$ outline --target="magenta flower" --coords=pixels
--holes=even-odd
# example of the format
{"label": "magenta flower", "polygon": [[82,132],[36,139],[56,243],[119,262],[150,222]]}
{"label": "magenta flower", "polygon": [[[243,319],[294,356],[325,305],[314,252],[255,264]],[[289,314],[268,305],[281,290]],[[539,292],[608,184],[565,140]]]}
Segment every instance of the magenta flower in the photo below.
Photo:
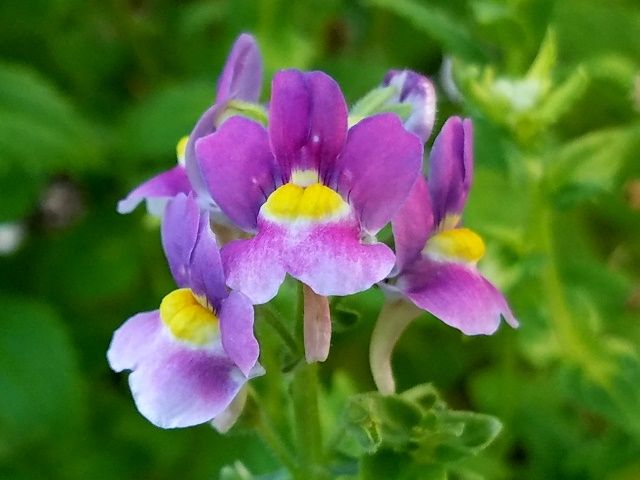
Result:
{"label": "magenta flower", "polygon": [[253,333],[254,312],[250,301],[240,292],[227,292],[219,251],[214,236],[210,229],[208,213],[201,212],[193,196],[178,195],[167,204],[162,227],[162,242],[171,271],[178,287],[164,298],[158,310],[137,314],[129,319],[115,332],[107,355],[111,368],[116,371],[131,370],[129,382],[138,410],[156,426],[166,428],[185,427],[209,421],[224,413],[248,379],[264,373],[258,362],[259,347]]}
{"label": "magenta flower", "polygon": [[423,143],[427,141],[431,134],[435,120],[436,110],[436,92],[433,83],[426,77],[410,70],[389,70],[385,76],[383,82],[383,86],[394,86],[397,90],[397,94],[386,103],[392,104],[409,104],[411,107],[411,113],[404,123],[405,128],[419,137]]}
{"label": "magenta flower", "polygon": [[315,293],[323,296],[351,294],[368,288],[388,275],[394,264],[393,251],[372,237],[389,221],[405,200],[420,171],[422,158],[422,146],[419,139],[405,130],[395,114],[382,114],[364,119],[348,130],[346,104],[338,85],[325,73],[288,70],[276,73],[272,86],[268,131],[257,123],[242,117],[234,117],[226,121],[216,133],[202,138],[196,144],[196,154],[204,181],[212,197],[224,213],[241,229],[257,234],[251,239],[234,241],[224,247],[222,254],[228,285],[243,292],[255,303],[265,303],[275,296],[287,273],[310,287]]}
{"label": "magenta flower", "polygon": [[430,157],[430,169],[428,181],[421,177],[416,181],[406,202],[392,221],[396,252],[396,279],[385,288],[410,300],[412,305],[396,298],[389,302],[380,315],[371,340],[370,363],[376,384],[382,393],[392,393],[395,387],[391,373],[390,360],[394,345],[406,327],[424,310],[467,335],[490,334],[495,333],[503,317],[512,327],[517,327],[518,323],[501,293],[477,271],[476,264],[485,253],[485,246],[480,236],[459,223],[471,184],[473,171],[473,142],[471,121],[453,117],[448,119],[435,141]]}
{"label": "magenta flower", "polygon": [[414,186],[409,198],[392,222],[396,248],[398,271],[396,286],[417,306],[428,311],[446,323],[469,335],[495,333],[502,317],[514,327],[517,323],[502,294],[476,270],[476,264],[484,254],[485,248],[481,237],[471,230],[461,226],[460,221],[472,180],[473,168],[473,142],[471,121],[453,117],[448,119],[435,141],[430,157],[430,169],[428,182],[421,178]]}
{"label": "magenta flower", "polygon": [[146,200],[149,212],[160,217],[168,200],[180,193],[196,192],[198,201],[201,207],[215,214],[220,213],[217,205],[212,201],[205,188],[195,161],[195,142],[200,138],[214,132],[223,120],[222,116],[230,101],[235,100],[250,102],[257,102],[260,94],[262,79],[262,61],[254,38],[247,34],[241,34],[235,42],[219,79],[215,101],[202,115],[188,137],[184,137],[178,144],[178,165],[167,171],[163,172],[141,184],[129,193],[126,198],[120,201],[117,208],[119,213],[126,214],[134,210],[140,202]]}

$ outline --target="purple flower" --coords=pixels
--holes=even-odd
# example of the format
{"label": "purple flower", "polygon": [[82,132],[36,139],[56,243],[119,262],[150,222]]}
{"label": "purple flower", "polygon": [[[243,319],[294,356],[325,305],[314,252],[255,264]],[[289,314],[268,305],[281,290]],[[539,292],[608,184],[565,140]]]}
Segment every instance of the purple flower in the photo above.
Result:
{"label": "purple flower", "polygon": [[428,182],[421,178],[414,186],[409,198],[392,222],[396,248],[398,271],[396,286],[417,306],[428,311],[446,323],[469,335],[494,333],[498,327],[502,316],[514,327],[517,323],[502,294],[476,270],[477,261],[484,255],[485,247],[483,241],[476,233],[460,224],[461,215],[470,189],[473,171],[473,137],[471,120],[453,117],[448,119],[435,141],[430,157],[430,169]]}
{"label": "purple flower", "polygon": [[406,129],[415,134],[420,138],[424,144],[431,134],[435,120],[436,108],[436,93],[433,83],[426,77],[410,70],[390,70],[385,76],[383,82],[383,86],[392,86],[396,88],[398,93],[391,99],[387,103],[401,104],[406,103],[411,106],[411,112],[404,124]]}
{"label": "purple flower", "polygon": [[107,355],[111,368],[116,371],[133,370],[128,379],[138,410],[155,425],[165,428],[185,427],[207,422],[224,413],[247,380],[263,373],[262,367],[257,363],[259,347],[253,333],[254,312],[250,301],[240,292],[227,292],[218,246],[209,225],[209,214],[201,211],[192,195],[179,194],[167,204],[162,227],[162,241],[172,274],[179,288],[171,292],[162,300],[159,310],[137,314],[129,319],[115,332]]}
{"label": "purple flower", "polygon": [[243,292],[255,303],[265,303],[275,296],[287,273],[306,284],[318,295],[345,295],[364,290],[385,277],[393,267],[394,256],[392,251],[373,237],[391,218],[405,200],[420,171],[422,158],[422,145],[416,137],[405,130],[395,114],[382,114],[364,119],[348,130],[346,104],[338,85],[324,73],[287,70],[276,74],[273,81],[268,131],[257,123],[242,117],[233,117],[225,122],[215,134],[201,138],[196,144],[196,153],[203,179],[212,197],[222,210],[240,229],[257,234],[252,239],[234,241],[224,247],[222,253],[228,285]]}
{"label": "purple flower", "polygon": [[486,251],[480,235],[460,225],[461,216],[472,181],[473,163],[472,125],[470,120],[453,117],[448,119],[435,141],[430,157],[430,171],[428,181],[421,177],[415,182],[409,197],[392,222],[396,251],[396,283],[387,287],[392,292],[399,293],[411,301],[413,305],[396,298],[389,302],[381,314],[371,339],[370,362],[376,384],[382,393],[392,393],[395,389],[391,373],[390,358],[394,345],[404,329],[425,309],[444,322],[468,335],[495,333],[503,317],[513,328],[518,325],[503,295],[477,271],[476,264]]}
{"label": "purple flower", "polygon": [[240,100],[248,102],[258,102],[262,80],[262,61],[254,38],[247,34],[241,34],[235,42],[218,82],[215,102],[202,115],[188,137],[184,137],[178,144],[178,165],[167,171],[159,174],[143,183],[130,192],[127,197],[119,202],[117,209],[119,213],[126,214],[132,212],[141,201],[146,200],[149,212],[157,216],[161,215],[168,200],[180,193],[196,192],[198,201],[201,207],[215,214],[220,213],[217,205],[212,201],[205,188],[195,161],[195,142],[201,137],[213,133],[223,120],[222,115],[231,100]]}

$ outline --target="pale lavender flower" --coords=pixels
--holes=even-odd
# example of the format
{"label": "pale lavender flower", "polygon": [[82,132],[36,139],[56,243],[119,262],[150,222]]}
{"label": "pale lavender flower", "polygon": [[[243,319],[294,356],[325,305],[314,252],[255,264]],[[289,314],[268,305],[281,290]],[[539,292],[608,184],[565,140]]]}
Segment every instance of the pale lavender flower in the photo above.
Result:
{"label": "pale lavender flower", "polygon": [[254,310],[250,302],[242,293],[227,290],[218,247],[209,225],[209,214],[201,211],[192,195],[188,197],[181,193],[168,202],[162,225],[162,241],[172,274],[179,288],[165,296],[158,310],[138,314],[129,319],[115,332],[107,355],[111,368],[116,371],[131,370],[129,382],[138,410],[155,425],[165,428],[185,427],[211,421],[220,415],[227,415],[226,411],[245,383],[251,378],[264,373],[258,362],[259,347],[253,333]]}

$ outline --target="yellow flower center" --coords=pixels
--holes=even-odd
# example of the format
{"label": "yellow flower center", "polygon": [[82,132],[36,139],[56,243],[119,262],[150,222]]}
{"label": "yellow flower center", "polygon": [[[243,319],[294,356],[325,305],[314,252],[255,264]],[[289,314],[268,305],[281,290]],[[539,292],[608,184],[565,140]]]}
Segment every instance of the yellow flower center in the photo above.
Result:
{"label": "yellow flower center", "polygon": [[423,253],[435,260],[446,260],[470,264],[474,264],[484,256],[485,252],[485,246],[481,237],[470,229],[466,228],[454,228],[441,231],[429,239]]}
{"label": "yellow flower center", "polygon": [[296,220],[319,221],[326,221],[340,218],[349,212],[349,206],[337,192],[317,182],[306,185],[304,181],[309,180],[309,175],[304,172],[304,176],[292,177],[297,183],[288,183],[279,187],[269,197],[261,209],[261,213],[272,220],[289,221]]}
{"label": "yellow flower center", "polygon": [[160,316],[163,322],[169,329],[175,338],[200,346],[204,345],[212,341],[218,335],[218,319],[206,301],[193,294],[189,288],[181,288],[173,291],[164,297],[160,306]]}
{"label": "yellow flower center", "polygon": [[176,146],[176,154],[178,161],[179,164],[184,165],[185,161],[186,147],[189,139],[188,135],[181,137]]}

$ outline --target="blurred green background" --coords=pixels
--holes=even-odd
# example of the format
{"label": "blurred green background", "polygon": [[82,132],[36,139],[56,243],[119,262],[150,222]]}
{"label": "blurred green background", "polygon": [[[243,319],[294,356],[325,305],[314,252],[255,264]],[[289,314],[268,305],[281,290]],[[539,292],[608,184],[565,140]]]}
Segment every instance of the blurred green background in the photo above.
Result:
{"label": "blurred green background", "polygon": [[[640,476],[640,148],[640,4],[635,0],[434,0],[169,1],[165,0],[3,0],[0,4],[0,440],[0,479],[216,479],[222,466],[240,459],[255,474],[274,471],[276,462],[252,431],[241,428],[223,438],[208,426],[172,431],[157,430],[136,412],[124,376],[111,373],[104,357],[113,330],[134,313],[155,308],[173,285],[160,248],[158,225],[140,208],[130,216],[117,216],[114,204],[142,180],[175,164],[175,145],[213,99],[215,82],[234,38],[243,31],[255,33],[265,59],[267,78],[279,68],[323,69],[339,81],[350,104],[380,82],[387,69],[409,67],[431,76],[438,86],[438,128],[449,114],[473,116],[476,129],[476,176],[465,220],[485,237],[489,251],[480,268],[505,291],[522,326],[515,332],[503,326],[495,336],[466,338],[425,314],[399,343],[394,359],[400,389],[431,380],[452,406],[497,415],[506,425],[496,444],[460,467],[456,476],[469,479],[589,479],[638,480]],[[331,356],[321,373],[326,391],[335,392],[336,378],[347,377],[359,392],[373,389],[367,363],[367,342],[383,297],[377,290],[345,300],[346,306],[363,312],[356,324],[337,325]]]}

